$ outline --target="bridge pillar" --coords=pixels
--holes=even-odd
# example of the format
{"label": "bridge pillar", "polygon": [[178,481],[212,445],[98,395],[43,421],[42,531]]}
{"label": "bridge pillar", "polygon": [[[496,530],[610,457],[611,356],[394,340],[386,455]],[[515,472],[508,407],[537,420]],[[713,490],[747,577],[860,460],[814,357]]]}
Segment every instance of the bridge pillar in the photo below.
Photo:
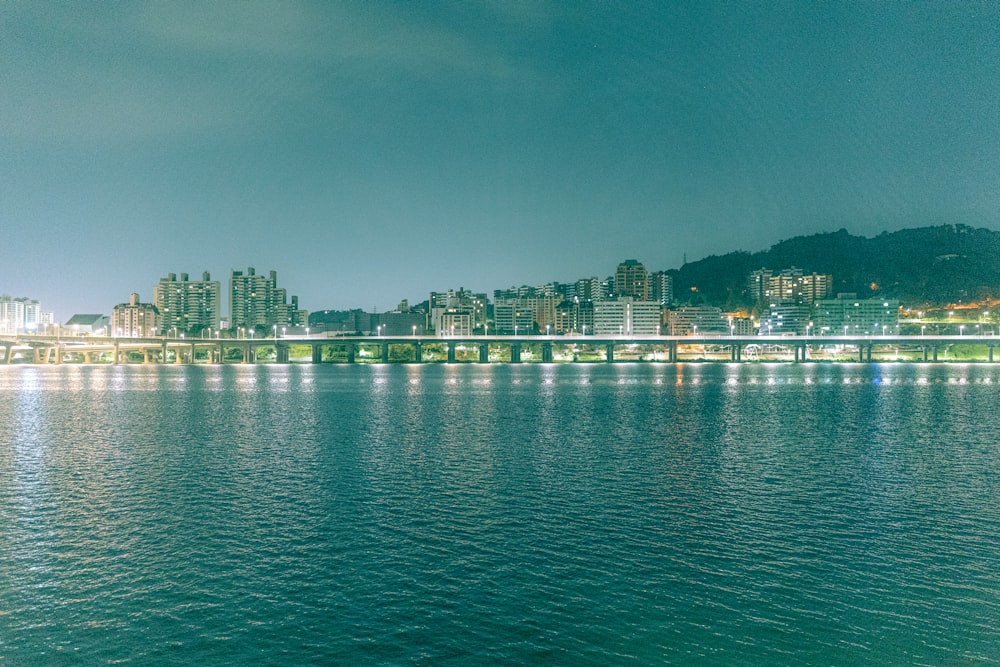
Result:
{"label": "bridge pillar", "polygon": [[58,345],[53,348],[54,352],[54,363],[57,365],[61,364],[62,360],[62,347]]}
{"label": "bridge pillar", "polygon": [[275,348],[276,350],[276,363],[285,364],[289,363],[289,347],[284,345],[276,344]]}
{"label": "bridge pillar", "polygon": [[389,363],[389,343],[384,341],[381,345],[380,358],[381,363]]}
{"label": "bridge pillar", "polygon": [[314,344],[311,347],[311,362],[314,364],[318,364],[322,363],[322,345]]}
{"label": "bridge pillar", "polygon": [[[33,357],[34,363],[38,364],[42,363],[43,357],[41,348],[33,348]],[[48,363],[48,358],[51,348],[45,348],[45,362]]]}
{"label": "bridge pillar", "polygon": [[[118,365],[121,361],[120,350],[118,341],[116,339],[114,346],[113,355],[113,364]],[[89,360],[86,360],[85,363],[90,363]]]}
{"label": "bridge pillar", "polygon": [[481,343],[479,346],[479,363],[489,363],[489,347],[488,343]]}
{"label": "bridge pillar", "polygon": [[738,343],[735,346],[735,360],[738,362],[742,360],[742,345]]}
{"label": "bridge pillar", "polygon": [[5,348],[4,357],[4,364],[10,364],[12,360],[13,356],[13,343],[8,343]]}
{"label": "bridge pillar", "polygon": [[994,346],[989,344],[988,349],[988,360],[991,364],[994,360]]}
{"label": "bridge pillar", "polygon": [[141,362],[145,365],[150,363],[150,352],[148,348],[145,348],[142,350],[143,354],[143,362]]}
{"label": "bridge pillar", "polygon": [[414,342],[414,359],[415,363],[423,363],[422,354],[422,344],[419,342]]}
{"label": "bridge pillar", "polygon": [[922,357],[924,362],[928,362],[928,352],[929,354],[928,348],[925,344],[921,349],[922,349]]}
{"label": "bridge pillar", "polygon": [[867,347],[867,362],[871,364],[872,358],[872,350],[873,346],[874,345],[870,344]]}
{"label": "bridge pillar", "polygon": [[933,361],[936,362],[938,361],[938,348],[935,344],[932,349],[933,357]]}
{"label": "bridge pillar", "polygon": [[456,343],[453,341],[449,341],[447,344],[447,363],[454,363],[456,359]]}
{"label": "bridge pillar", "polygon": [[677,363],[678,356],[677,353],[678,349],[678,345],[676,341],[672,341],[668,346],[668,358],[671,363]]}
{"label": "bridge pillar", "polygon": [[215,351],[215,363],[220,364],[224,363],[224,346],[221,342],[216,344]]}
{"label": "bridge pillar", "polygon": [[541,347],[542,359],[542,363],[553,363],[553,344],[550,342],[543,342]]}
{"label": "bridge pillar", "polygon": [[511,349],[511,363],[521,363],[521,343],[512,343],[510,347]]}
{"label": "bridge pillar", "polygon": [[345,350],[347,359],[347,363],[355,363],[355,355],[356,351],[354,343],[345,343]]}
{"label": "bridge pillar", "polygon": [[606,349],[606,362],[610,363],[614,361],[614,347],[615,347],[613,343],[609,343],[605,345]]}

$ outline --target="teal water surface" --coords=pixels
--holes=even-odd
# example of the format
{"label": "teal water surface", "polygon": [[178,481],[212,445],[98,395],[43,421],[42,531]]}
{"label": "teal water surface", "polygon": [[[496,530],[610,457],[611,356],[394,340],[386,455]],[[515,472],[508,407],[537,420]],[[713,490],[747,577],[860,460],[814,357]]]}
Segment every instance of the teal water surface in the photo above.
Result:
{"label": "teal water surface", "polygon": [[388,366],[0,367],[0,664],[664,664],[994,664],[1000,661],[1000,365],[679,365],[615,364],[607,365],[398,365]]}

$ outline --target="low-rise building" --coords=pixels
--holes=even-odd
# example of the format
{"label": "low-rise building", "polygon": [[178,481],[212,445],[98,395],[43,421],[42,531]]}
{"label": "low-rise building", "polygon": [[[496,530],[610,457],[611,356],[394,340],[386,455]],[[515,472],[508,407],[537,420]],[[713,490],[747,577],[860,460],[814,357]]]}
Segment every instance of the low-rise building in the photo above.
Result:
{"label": "low-rise building", "polygon": [[613,300],[601,301],[593,303],[594,311],[594,335],[622,335],[626,336],[641,335],[657,335],[660,331],[660,304],[651,301],[637,300],[627,297]]}
{"label": "low-rise building", "polygon": [[826,335],[877,335],[889,331],[894,331],[898,324],[899,308],[898,300],[886,299],[859,299],[854,293],[841,293],[834,299],[819,300],[815,303],[813,315],[814,326],[817,332]]}
{"label": "low-rise building", "polygon": [[680,336],[698,334],[726,334],[730,332],[729,318],[724,316],[720,308],[709,306],[686,306],[670,310],[667,318],[669,335]]}
{"label": "low-rise building", "polygon": [[104,315],[98,314],[75,314],[60,328],[65,335],[96,335],[101,336],[108,335],[110,328],[110,318]]}
{"label": "low-rise building", "polygon": [[811,322],[810,317],[810,309],[808,305],[789,302],[770,304],[761,314],[759,334],[778,335],[794,334],[799,335],[807,333]]}

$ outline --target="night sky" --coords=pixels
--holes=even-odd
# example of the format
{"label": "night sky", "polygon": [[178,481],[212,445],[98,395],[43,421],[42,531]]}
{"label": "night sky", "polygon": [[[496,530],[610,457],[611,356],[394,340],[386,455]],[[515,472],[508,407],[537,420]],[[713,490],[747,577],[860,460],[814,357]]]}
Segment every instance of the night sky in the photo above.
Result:
{"label": "night sky", "polygon": [[230,269],[278,270],[279,282],[309,310],[341,308],[390,309],[400,300],[423,301],[429,291],[463,287],[477,291],[611,274],[620,260],[635,257],[653,271],[730,250],[761,250],[786,237],[845,228],[856,235],[947,222],[1000,229],[1000,3],[612,2],[295,3],[267,2],[0,2],[0,293],[36,298],[62,322],[77,312],[105,313],[135,290],[148,302],[154,284],[168,273],[209,271],[227,287]]}

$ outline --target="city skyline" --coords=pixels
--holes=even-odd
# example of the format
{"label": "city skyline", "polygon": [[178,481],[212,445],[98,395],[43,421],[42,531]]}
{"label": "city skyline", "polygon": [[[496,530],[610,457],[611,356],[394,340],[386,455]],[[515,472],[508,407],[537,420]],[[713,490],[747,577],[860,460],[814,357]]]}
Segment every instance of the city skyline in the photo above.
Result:
{"label": "city skyline", "polygon": [[8,93],[0,104],[0,223],[6,234],[0,249],[0,292],[37,298],[61,320],[76,312],[105,312],[168,271],[220,274],[249,265],[277,268],[306,308],[391,308],[402,298],[420,302],[430,290],[464,287],[473,291],[581,277],[635,255],[652,269],[679,268],[684,258],[765,248],[782,238],[843,228],[858,235],[927,224],[960,223],[996,229],[1000,198],[1000,48],[993,35],[1000,8],[991,4],[661,5],[549,4],[414,5],[237,4],[7,5],[0,19],[0,77]]}

